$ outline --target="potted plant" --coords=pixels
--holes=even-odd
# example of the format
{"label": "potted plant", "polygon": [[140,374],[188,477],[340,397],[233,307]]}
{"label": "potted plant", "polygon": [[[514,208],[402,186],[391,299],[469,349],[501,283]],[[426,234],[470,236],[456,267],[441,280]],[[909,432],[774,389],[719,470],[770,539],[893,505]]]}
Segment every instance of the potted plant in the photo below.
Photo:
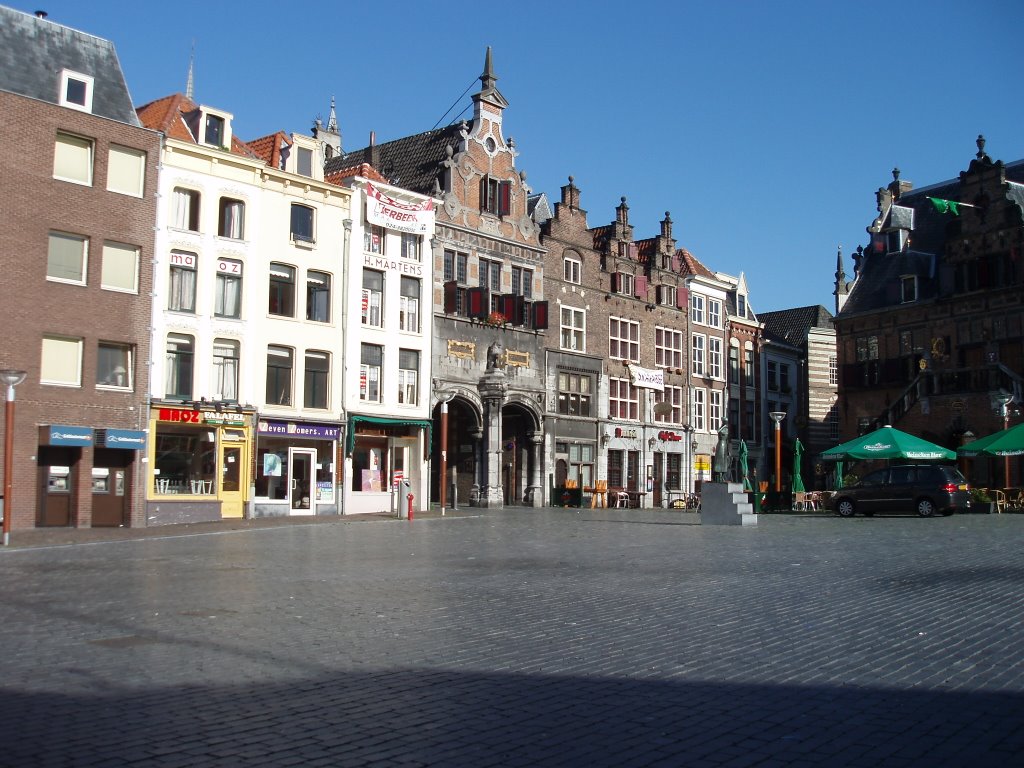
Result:
{"label": "potted plant", "polygon": [[970,492],[972,500],[972,506],[976,512],[986,514],[993,514],[995,511],[995,504],[991,496],[986,488],[972,488]]}

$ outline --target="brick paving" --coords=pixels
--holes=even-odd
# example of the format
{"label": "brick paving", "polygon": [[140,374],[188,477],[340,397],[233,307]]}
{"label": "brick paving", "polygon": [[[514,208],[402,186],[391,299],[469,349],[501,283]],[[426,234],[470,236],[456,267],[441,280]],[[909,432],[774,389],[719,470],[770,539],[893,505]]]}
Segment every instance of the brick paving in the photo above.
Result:
{"label": "brick paving", "polygon": [[1006,766],[1024,763],[1024,516],[882,517],[845,520],[825,515],[763,515],[756,527],[701,527],[695,514],[669,511],[513,509],[424,516],[412,522],[383,519],[274,520],[135,531],[12,533],[13,548],[0,551],[0,765],[19,766],[580,766],[650,767],[657,766]]}

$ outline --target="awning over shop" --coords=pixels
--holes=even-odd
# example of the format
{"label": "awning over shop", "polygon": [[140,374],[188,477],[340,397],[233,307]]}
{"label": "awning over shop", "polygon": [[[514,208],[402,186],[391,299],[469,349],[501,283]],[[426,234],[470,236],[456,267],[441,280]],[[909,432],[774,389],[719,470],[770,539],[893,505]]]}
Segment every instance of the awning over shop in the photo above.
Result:
{"label": "awning over shop", "polygon": [[348,428],[345,439],[345,455],[350,457],[353,452],[357,429],[357,425],[361,423],[374,424],[385,426],[412,426],[426,430],[427,438],[425,445],[425,450],[430,451],[432,421],[424,419],[409,419],[369,416],[350,415],[348,421]]}

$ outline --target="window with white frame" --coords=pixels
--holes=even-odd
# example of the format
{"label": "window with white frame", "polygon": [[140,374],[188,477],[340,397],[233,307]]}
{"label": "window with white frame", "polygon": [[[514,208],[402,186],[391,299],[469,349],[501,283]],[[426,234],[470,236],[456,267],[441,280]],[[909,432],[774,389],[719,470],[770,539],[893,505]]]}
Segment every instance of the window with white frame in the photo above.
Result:
{"label": "window with white frame", "polygon": [[322,271],[310,270],[306,274],[306,319],[313,322],[329,323],[331,319],[331,275]]}
{"label": "window with white frame", "polygon": [[295,317],[296,291],[296,268],[285,264],[271,261],[270,270],[268,304],[268,313],[275,316]]}
{"label": "window with white frame", "polygon": [[383,350],[382,346],[363,343],[361,347],[360,377],[359,388],[359,400],[369,402],[380,402],[380,387]]}
{"label": "window with white frame", "polygon": [[61,74],[59,100],[59,104],[69,108],[91,113],[93,104],[94,78],[91,76],[64,69]]}
{"label": "window with white frame", "polygon": [[445,250],[443,257],[443,274],[445,282],[455,281],[460,284],[467,284],[468,262],[468,254],[449,250]]}
{"label": "window with white frame", "polygon": [[716,379],[722,379],[722,369],[723,360],[722,347],[722,340],[720,337],[708,336],[708,375]]}
{"label": "window with white frame", "polygon": [[47,280],[72,283],[83,285],[86,283],[88,243],[88,238],[68,233],[56,232],[50,232],[48,237]]}
{"label": "window with white frame", "polygon": [[744,350],[744,382],[745,386],[753,386],[755,377],[754,364],[754,354],[752,345],[748,342]]}
{"label": "window with white frame", "polygon": [[92,186],[94,144],[92,140],[82,137],[66,133],[58,132],[56,136],[54,160],[54,178],[88,186]]}
{"label": "window with white frame", "polygon": [[677,424],[682,423],[683,417],[683,387],[671,386],[666,385],[662,392],[655,391],[655,403],[666,403],[671,406],[671,410],[664,414],[658,414],[656,411],[654,417],[655,422]]}
{"label": "window with white frame", "polygon": [[142,197],[144,192],[146,153],[136,149],[111,144],[108,154],[107,179],[107,187],[108,191],[135,197]]}
{"label": "window with white frame", "polygon": [[266,401],[267,405],[292,406],[292,391],[294,350],[290,347],[275,345],[267,345],[266,391]]}
{"label": "window with white frame", "polygon": [[707,301],[707,323],[709,327],[717,328],[721,328],[721,319],[722,305],[720,300],[709,297]]}
{"label": "window with white frame", "polygon": [[828,420],[829,436],[831,440],[838,440],[840,431],[839,428],[839,413],[834,409],[828,414]]}
{"label": "window with white frame", "polygon": [[165,397],[179,399],[191,399],[193,382],[194,348],[194,336],[176,333],[171,333],[167,335],[165,370]]}
{"label": "window with white frame", "polygon": [[639,363],[640,357],[640,346],[639,342],[640,330],[640,324],[636,321],[632,321],[621,318],[611,317],[609,321],[609,357],[616,359],[624,359]]}
{"label": "window with white frame", "polygon": [[329,389],[330,355],[327,351],[307,350],[305,354],[303,400],[305,408],[318,409],[327,409],[329,402]]}
{"label": "window with white frame", "polygon": [[481,210],[495,215],[504,216],[510,214],[510,195],[511,185],[509,181],[505,181],[486,175],[481,181],[480,193]]}
{"label": "window with white frame", "polygon": [[235,340],[223,338],[215,338],[213,344],[213,366],[214,384],[217,396],[222,400],[237,402],[238,398],[240,343]]}
{"label": "window with white frame", "polygon": [[421,281],[417,278],[402,276],[400,287],[399,328],[403,331],[418,333],[420,329],[420,303]]}
{"label": "window with white frame", "polygon": [[226,197],[221,197],[219,203],[218,233],[220,237],[240,240],[244,238],[244,219],[245,205],[243,201]]}
{"label": "window with white frame", "polygon": [[745,318],[747,314],[746,303],[746,296],[743,294],[737,294],[737,313],[739,317]]}
{"label": "window with white frame", "polygon": [[399,349],[398,389],[398,400],[399,404],[414,405],[418,404],[418,378],[420,353],[415,350]]}
{"label": "window with white frame", "polygon": [[683,367],[683,332],[665,327],[655,326],[655,364],[660,367],[679,368]]}
{"label": "window with white frame", "polygon": [[217,147],[224,147],[226,140],[226,122],[224,118],[220,116],[211,114],[206,114],[204,127],[203,138],[205,144]]}
{"label": "window with white frame", "polygon": [[139,248],[131,245],[111,242],[105,242],[103,246],[101,273],[101,287],[106,290],[134,293],[138,292],[139,252]]}
{"label": "window with white frame", "polygon": [[592,410],[591,405],[593,376],[585,374],[558,372],[558,413],[565,415],[581,416],[590,417]]}
{"label": "window with white frame", "polygon": [[705,363],[706,335],[698,334],[692,334],[691,354],[692,374],[699,376],[704,376],[706,372]]}
{"label": "window with white frame", "polygon": [[738,342],[731,338],[729,350],[729,362],[728,379],[730,383],[736,384],[740,383],[739,350]]}
{"label": "window with white frame", "polygon": [[693,323],[705,324],[705,298],[702,294],[691,293],[691,319]]}
{"label": "window with white frame", "polygon": [[294,202],[291,206],[290,221],[290,234],[292,241],[310,244],[315,243],[315,222],[314,209]]}
{"label": "window with white frame", "polygon": [[422,241],[422,236],[418,234],[403,232],[401,235],[401,257],[408,260],[421,261]]}
{"label": "window with white frame", "polygon": [[296,158],[296,171],[298,175],[309,177],[313,177],[313,150],[307,147],[298,147]]}
{"label": "window with white frame", "polygon": [[387,230],[382,226],[371,224],[367,224],[364,230],[364,250],[369,253],[384,255],[386,251],[386,236]]}
{"label": "window with white frame", "polygon": [[586,345],[585,310],[562,306],[560,313],[560,348],[566,350],[586,352]]}
{"label": "window with white frame", "polygon": [[677,287],[673,285],[662,285],[658,287],[657,295],[659,305],[666,306],[675,307],[677,303]]}
{"label": "window with white frame", "polygon": [[363,269],[362,280],[361,307],[361,321],[364,326],[381,327],[383,323],[383,307],[384,273],[375,270]]}
{"label": "window with white frame", "polygon": [[133,389],[133,349],[131,345],[120,343],[102,341],[98,343],[97,354],[96,385],[100,388],[109,388],[129,390]]}
{"label": "window with white frame", "polygon": [[563,259],[563,278],[565,282],[576,284],[580,284],[582,279],[582,262],[577,258],[566,256]]}
{"label": "window with white frame", "polygon": [[691,420],[695,430],[702,432],[706,430],[706,390],[702,388],[695,388],[693,391],[692,414]]}
{"label": "window with white frame", "polygon": [[178,229],[195,232],[199,231],[200,193],[195,190],[180,187],[176,187],[173,191],[173,206],[171,227]]}
{"label": "window with white frame", "polygon": [[609,378],[609,417],[615,419],[639,420],[639,410],[640,388],[634,387],[628,379]]}
{"label": "window with white frame", "polygon": [[634,295],[634,277],[631,273],[619,272],[616,275],[616,293],[630,296]]}
{"label": "window with white frame", "polygon": [[838,385],[838,361],[837,356],[833,355],[829,357],[829,385]]}
{"label": "window with white frame", "polygon": [[40,376],[40,383],[67,386],[81,386],[82,352],[83,343],[81,338],[44,335],[42,340]]}
{"label": "window with white frame", "polygon": [[226,318],[240,318],[243,266],[240,261],[227,259],[218,259],[217,270],[215,284],[214,311],[215,316]]}
{"label": "window with white frame", "polygon": [[197,254],[183,251],[171,251],[169,259],[168,309],[174,311],[194,313],[196,309],[196,294]]}
{"label": "window with white frame", "polygon": [[511,294],[522,296],[527,300],[532,299],[532,291],[534,274],[533,270],[513,266],[511,269]]}
{"label": "window with white frame", "polygon": [[709,431],[715,432],[721,427],[723,416],[723,392],[720,390],[709,390]]}

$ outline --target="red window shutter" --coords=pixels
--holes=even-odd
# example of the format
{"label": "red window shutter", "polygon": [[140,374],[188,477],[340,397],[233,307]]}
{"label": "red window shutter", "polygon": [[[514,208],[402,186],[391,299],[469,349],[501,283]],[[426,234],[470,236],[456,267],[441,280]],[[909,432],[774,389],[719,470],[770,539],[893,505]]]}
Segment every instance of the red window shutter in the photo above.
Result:
{"label": "red window shutter", "polygon": [[520,295],[509,295],[505,297],[505,310],[503,313],[510,323],[517,326],[523,325],[524,321],[525,298]]}
{"label": "red window shutter", "polygon": [[513,294],[504,294],[499,297],[499,305],[501,308],[501,313],[509,323],[516,324],[514,320],[516,304],[514,299],[518,298]]}
{"label": "red window shutter", "polygon": [[681,309],[687,309],[689,302],[689,289],[681,286],[677,288],[677,307]]}
{"label": "red window shutter", "polygon": [[639,298],[646,300],[648,293],[648,285],[646,276],[636,276],[634,282],[634,295]]}
{"label": "red window shutter", "polygon": [[510,214],[511,210],[510,197],[510,190],[511,184],[507,181],[502,181],[499,185],[499,189],[498,214],[502,216],[506,216]]}
{"label": "red window shutter", "polygon": [[548,301],[538,301],[533,303],[532,307],[533,321],[533,328],[539,330],[549,328],[548,319]]}
{"label": "red window shutter", "polygon": [[467,310],[466,314],[468,317],[482,319],[487,317],[490,311],[490,298],[488,289],[483,287],[468,288],[466,292],[467,298]]}
{"label": "red window shutter", "polygon": [[447,314],[453,314],[457,313],[457,296],[458,286],[456,281],[449,281],[444,283],[444,312]]}

